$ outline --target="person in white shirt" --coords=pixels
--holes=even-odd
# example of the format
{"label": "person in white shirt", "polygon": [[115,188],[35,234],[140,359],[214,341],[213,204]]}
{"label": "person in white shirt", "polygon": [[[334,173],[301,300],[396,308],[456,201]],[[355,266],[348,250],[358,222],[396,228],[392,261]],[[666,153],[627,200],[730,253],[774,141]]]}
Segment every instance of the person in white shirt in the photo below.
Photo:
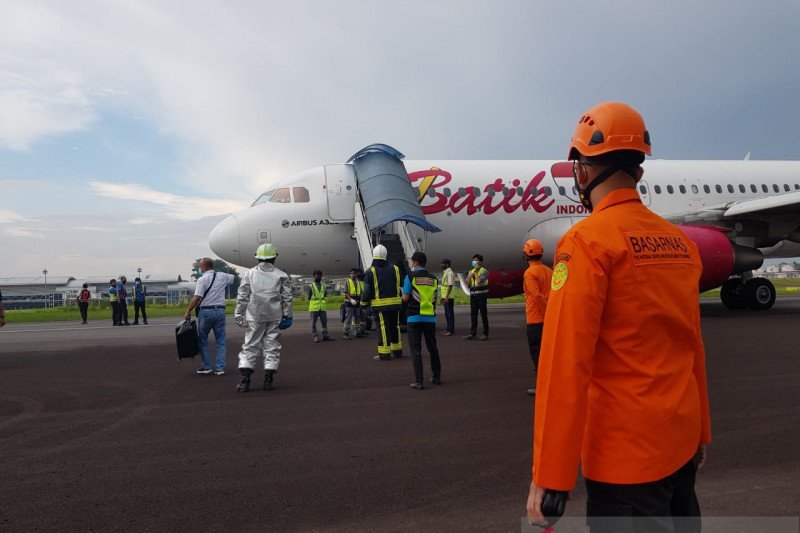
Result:
{"label": "person in white shirt", "polygon": [[[197,370],[197,374],[207,374],[224,375],[226,363],[226,332],[225,291],[226,286],[232,284],[235,278],[232,274],[214,271],[212,258],[204,258],[199,261],[199,267],[203,274],[197,281],[195,293],[184,316],[184,320],[189,320],[193,309],[198,306],[198,338],[202,364]],[[217,348],[215,366],[212,368],[208,338],[209,333],[213,329]]]}
{"label": "person in white shirt", "polygon": [[454,273],[451,267],[451,261],[445,258],[440,261],[440,265],[443,270],[441,281],[441,296],[446,322],[446,330],[442,336],[454,335],[454,301],[453,297],[454,277]]}

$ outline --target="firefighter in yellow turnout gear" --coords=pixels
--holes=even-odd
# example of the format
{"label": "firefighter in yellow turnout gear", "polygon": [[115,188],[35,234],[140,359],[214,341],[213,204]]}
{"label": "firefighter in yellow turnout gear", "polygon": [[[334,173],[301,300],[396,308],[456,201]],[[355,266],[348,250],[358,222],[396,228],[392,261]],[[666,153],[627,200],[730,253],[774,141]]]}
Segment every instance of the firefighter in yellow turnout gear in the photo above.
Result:
{"label": "firefighter in yellow turnout gear", "polygon": [[384,360],[403,356],[399,325],[399,310],[401,306],[400,277],[399,268],[386,262],[387,251],[384,245],[379,245],[374,248],[372,266],[366,271],[364,289],[360,300],[371,306],[377,322],[378,340],[378,355],[373,359]]}

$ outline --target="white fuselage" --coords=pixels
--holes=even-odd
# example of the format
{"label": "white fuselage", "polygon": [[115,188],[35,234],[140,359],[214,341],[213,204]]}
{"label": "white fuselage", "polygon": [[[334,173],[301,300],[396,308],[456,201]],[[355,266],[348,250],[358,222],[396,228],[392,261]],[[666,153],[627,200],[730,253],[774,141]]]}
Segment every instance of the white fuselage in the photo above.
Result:
{"label": "white fuselage", "polygon": [[[409,177],[421,195],[420,204],[428,220],[443,231],[428,234],[424,250],[434,261],[448,257],[457,271],[465,271],[474,253],[481,253],[489,269],[516,270],[525,268],[521,254],[522,243],[531,236],[542,241],[549,262],[558,240],[568,228],[587,214],[574,194],[570,163],[562,161],[404,161]],[[272,242],[279,251],[278,265],[289,273],[308,275],[315,269],[322,269],[326,275],[344,273],[358,264],[358,251],[353,231],[356,190],[353,168],[347,164],[313,168],[277,183],[273,187],[280,193],[231,216],[216,227],[209,238],[211,249],[224,260],[243,266],[254,266],[253,252],[262,242]],[[643,203],[662,216],[687,215],[686,223],[703,223],[702,213],[716,207],[722,208],[732,203],[800,191],[800,163],[773,161],[675,161],[651,160],[644,164],[645,174],[638,187]],[[755,247],[771,247],[772,255],[786,257],[800,255],[800,245],[780,239],[780,234],[769,230],[771,223],[767,219],[763,233],[737,235],[736,242]]]}

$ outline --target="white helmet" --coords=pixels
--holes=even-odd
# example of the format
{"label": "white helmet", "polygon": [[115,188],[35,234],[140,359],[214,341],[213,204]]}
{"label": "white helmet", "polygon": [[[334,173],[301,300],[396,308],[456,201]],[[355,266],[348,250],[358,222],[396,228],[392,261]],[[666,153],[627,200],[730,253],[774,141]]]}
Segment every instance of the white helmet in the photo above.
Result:
{"label": "white helmet", "polygon": [[271,259],[277,257],[278,254],[276,249],[272,243],[266,243],[259,246],[255,254],[255,258],[261,260]]}
{"label": "white helmet", "polygon": [[381,245],[378,245],[374,247],[373,252],[373,259],[378,259],[385,260],[387,257],[387,250],[385,246]]}

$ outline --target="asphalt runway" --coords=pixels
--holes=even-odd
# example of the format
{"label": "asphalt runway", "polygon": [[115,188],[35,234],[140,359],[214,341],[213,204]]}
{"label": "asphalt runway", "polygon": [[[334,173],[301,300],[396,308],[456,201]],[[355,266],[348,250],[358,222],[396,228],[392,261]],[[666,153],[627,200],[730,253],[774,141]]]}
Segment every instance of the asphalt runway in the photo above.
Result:
{"label": "asphalt runway", "polygon": [[[274,392],[235,393],[237,355],[244,333],[229,322],[227,376],[196,376],[199,361],[175,359],[174,319],[154,319],[149,326],[113,328],[103,322],[8,325],[0,333],[0,530],[162,531],[331,530],[519,531],[530,479],[532,402],[524,392],[532,382],[532,366],[527,351],[522,306],[490,306],[491,340],[468,342],[456,337],[439,337],[444,385],[419,391],[408,389],[413,375],[409,358],[376,363],[375,335],[363,340],[342,341],[335,321],[336,342],[311,344],[307,313],[299,313],[293,327],[284,334],[283,360]],[[800,327],[800,298],[784,298],[770,312],[728,311],[716,300],[702,303],[703,329],[707,350],[714,441],[697,489],[706,516],[795,516],[800,514],[800,401]],[[581,516],[586,508],[581,481],[567,508],[567,514]],[[457,309],[457,332],[464,335],[469,310]]]}

